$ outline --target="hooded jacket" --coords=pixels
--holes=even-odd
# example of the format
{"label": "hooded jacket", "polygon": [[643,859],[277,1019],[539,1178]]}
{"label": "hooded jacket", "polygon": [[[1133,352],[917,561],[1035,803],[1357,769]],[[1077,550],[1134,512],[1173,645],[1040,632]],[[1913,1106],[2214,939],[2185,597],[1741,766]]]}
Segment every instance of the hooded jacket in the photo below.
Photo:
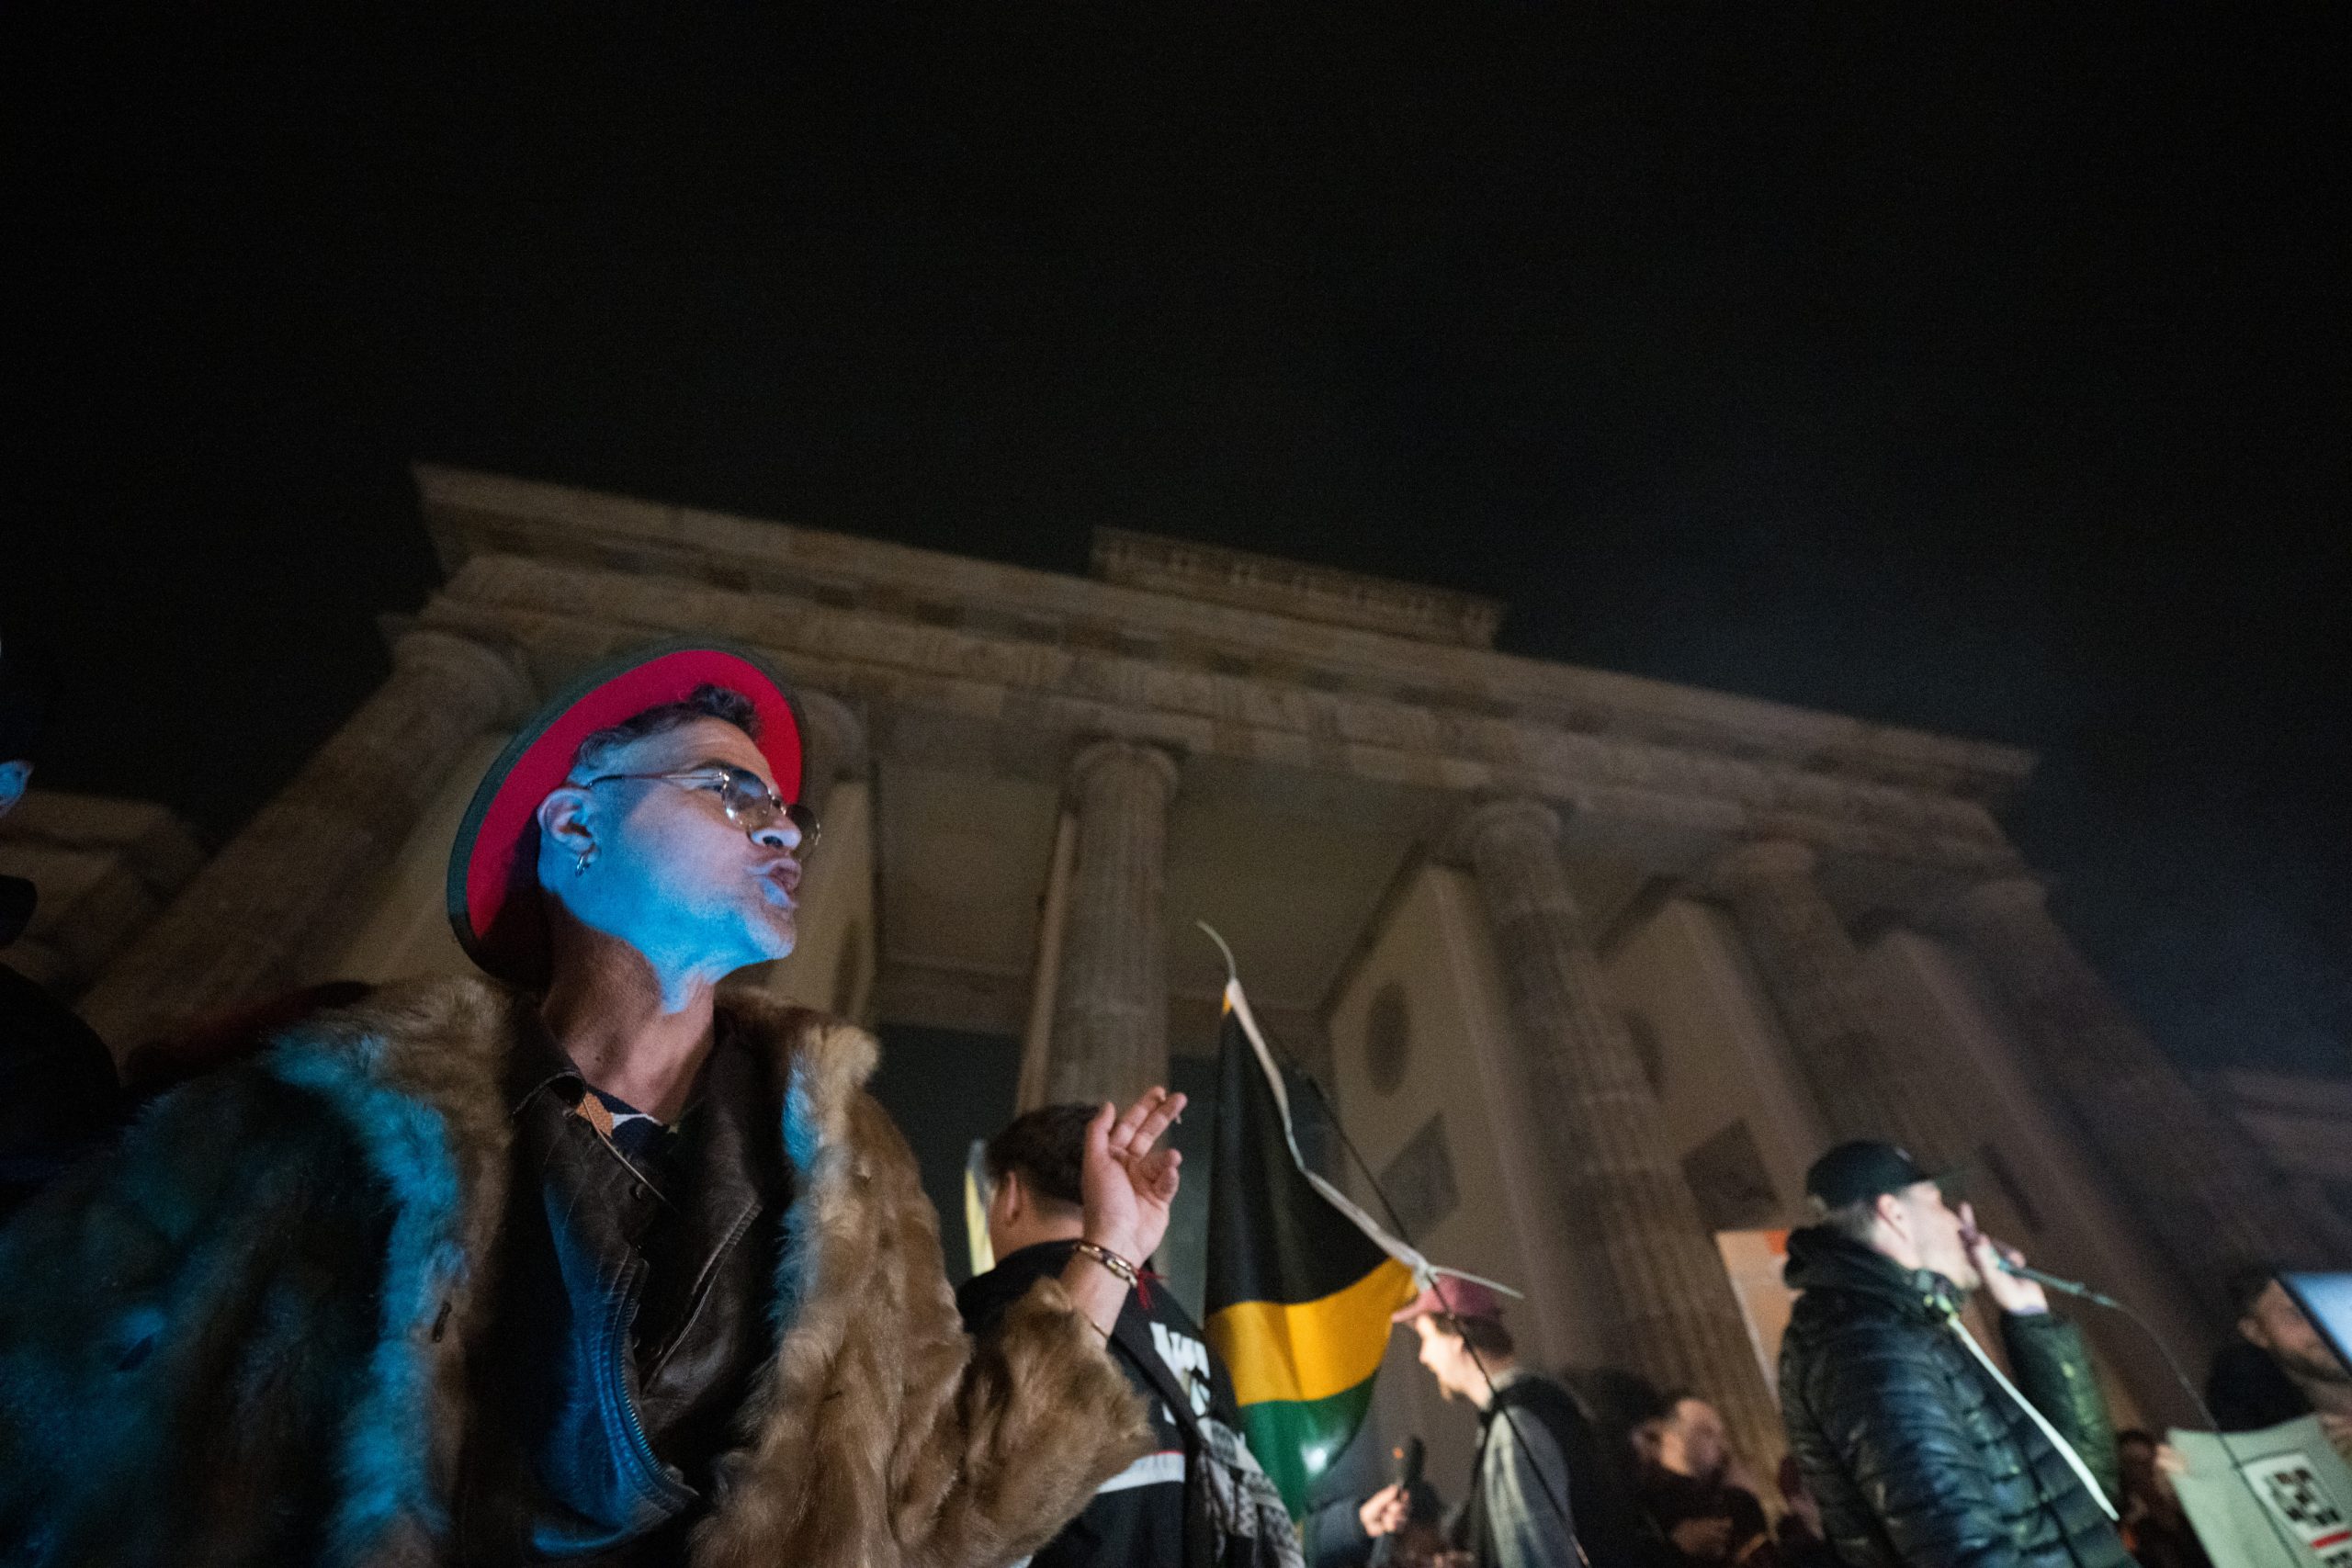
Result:
{"label": "hooded jacket", "polygon": [[[1820,1507],[1828,1540],[1849,1568],[2114,1568],[2132,1561],[2107,1514],[2028,1414],[1986,1371],[1955,1333],[1960,1298],[1951,1283],[1934,1272],[1906,1270],[1878,1253],[1819,1227],[1792,1234],[1785,1282],[1801,1292],[1781,1346],[1780,1391],[1790,1449]],[[2003,1336],[2018,1388],[2074,1448],[2109,1498],[2118,1495],[2114,1436],[2078,1329],[2050,1314],[2004,1316]]]}
{"label": "hooded jacket", "polygon": [[[0,1239],[0,1563],[427,1564],[448,1561],[452,1493],[476,1418],[469,1367],[492,1319],[512,1163],[503,1067],[524,1034],[530,998],[481,979],[402,987],[298,1027],[261,1057],[187,1086],[151,1106],[116,1148],[44,1190]],[[904,1141],[864,1088],[876,1059],[871,1037],[817,1014],[736,995],[722,998],[720,1026],[767,1056],[777,1092],[771,1122],[793,1182],[770,1293],[775,1346],[753,1379],[685,1560],[703,1568],[758,1563],[937,1568],[1002,1563],[1033,1550],[1146,1446],[1141,1404],[1055,1281],[1042,1280],[980,1340],[963,1332],[942,1267],[936,1222]]]}

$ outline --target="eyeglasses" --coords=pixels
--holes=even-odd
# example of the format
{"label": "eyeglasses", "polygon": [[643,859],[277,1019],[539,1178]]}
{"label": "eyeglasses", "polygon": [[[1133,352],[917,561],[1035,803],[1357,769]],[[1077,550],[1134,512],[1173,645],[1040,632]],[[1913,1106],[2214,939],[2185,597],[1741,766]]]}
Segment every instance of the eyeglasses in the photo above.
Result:
{"label": "eyeglasses", "polygon": [[582,787],[592,787],[607,782],[632,780],[662,782],[716,794],[727,818],[749,835],[755,835],[781,818],[789,822],[798,834],[797,857],[805,861],[821,840],[821,825],[815,812],[802,802],[783,802],[758,774],[730,766],[714,765],[707,768],[673,773],[605,774],[588,780]]}

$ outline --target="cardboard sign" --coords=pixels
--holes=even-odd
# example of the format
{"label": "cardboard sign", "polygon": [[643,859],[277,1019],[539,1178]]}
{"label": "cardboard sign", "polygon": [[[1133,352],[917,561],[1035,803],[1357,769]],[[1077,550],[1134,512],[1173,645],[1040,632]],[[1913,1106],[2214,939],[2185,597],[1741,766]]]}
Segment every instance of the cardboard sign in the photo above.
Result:
{"label": "cardboard sign", "polygon": [[2352,1568],[2352,1475],[2313,1416],[2258,1431],[2226,1435],[2175,1430],[2168,1439],[2188,1463],[2187,1472],[2174,1478],[2182,1504],[2216,1568]]}

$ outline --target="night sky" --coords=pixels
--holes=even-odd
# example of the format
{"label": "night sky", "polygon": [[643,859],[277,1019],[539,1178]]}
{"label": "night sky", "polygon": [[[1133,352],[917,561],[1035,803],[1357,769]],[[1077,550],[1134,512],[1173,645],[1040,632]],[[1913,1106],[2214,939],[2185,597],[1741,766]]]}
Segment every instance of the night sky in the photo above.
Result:
{"label": "night sky", "polygon": [[2346,39],[2267,16],[2066,17],[1986,6],[1939,21],[1871,8],[1329,7],[1322,20],[1146,21],[1129,8],[1057,6],[968,28],[578,7],[559,26],[229,22],[8,6],[0,30],[12,307],[0,635],[44,643],[63,668],[46,781],[167,800],[218,842],[277,787],[388,670],[374,614],[416,607],[436,581],[405,466],[423,457],[1079,571],[1097,525],[1157,530],[1501,597],[1508,649],[2035,748],[2043,770],[2007,820],[2095,958],[2182,1062],[2352,1072],[2352,834],[2346,831],[2347,279]]}

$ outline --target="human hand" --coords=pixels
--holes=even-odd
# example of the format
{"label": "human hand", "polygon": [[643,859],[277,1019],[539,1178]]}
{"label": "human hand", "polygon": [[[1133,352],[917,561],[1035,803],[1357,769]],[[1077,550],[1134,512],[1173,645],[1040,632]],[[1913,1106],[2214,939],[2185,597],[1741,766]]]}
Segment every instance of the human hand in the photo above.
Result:
{"label": "human hand", "polygon": [[1686,1519],[1677,1524],[1669,1533],[1674,1545],[1684,1555],[1703,1560],[1720,1560],[1727,1556],[1730,1550],[1732,1521],[1727,1516]]}
{"label": "human hand", "polygon": [[1390,1534],[1402,1528],[1408,1516],[1408,1504],[1402,1485],[1392,1483],[1371,1496],[1359,1508],[1359,1519],[1367,1535],[1375,1538]]}
{"label": "human hand", "polygon": [[2332,1412],[2323,1412],[2316,1416],[2331,1444],[2346,1459],[2347,1462],[2352,1462],[2352,1415]]}
{"label": "human hand", "polygon": [[2179,1450],[2168,1443],[2159,1443],[2154,1454],[2154,1483],[2160,1498],[2167,1502],[2177,1501],[2176,1478],[2189,1472],[2188,1460]]}
{"label": "human hand", "polygon": [[1959,1206],[1962,1242],[1979,1275],[1984,1292],[2004,1313],[2023,1316],[2049,1312],[2047,1294],[2039,1283],[2010,1273],[2001,1267],[2002,1262],[2023,1264],[2023,1254],[1987,1236],[1977,1225],[1972,1204],[1963,1201]]}
{"label": "human hand", "polygon": [[1106,1100],[1087,1128],[1080,1180],[1084,1238],[1141,1267],[1159,1247],[1168,1226],[1170,1206],[1178,1190],[1181,1156],[1174,1148],[1156,1148],[1157,1141],[1185,1108],[1186,1097],[1155,1086],[1121,1114]]}

